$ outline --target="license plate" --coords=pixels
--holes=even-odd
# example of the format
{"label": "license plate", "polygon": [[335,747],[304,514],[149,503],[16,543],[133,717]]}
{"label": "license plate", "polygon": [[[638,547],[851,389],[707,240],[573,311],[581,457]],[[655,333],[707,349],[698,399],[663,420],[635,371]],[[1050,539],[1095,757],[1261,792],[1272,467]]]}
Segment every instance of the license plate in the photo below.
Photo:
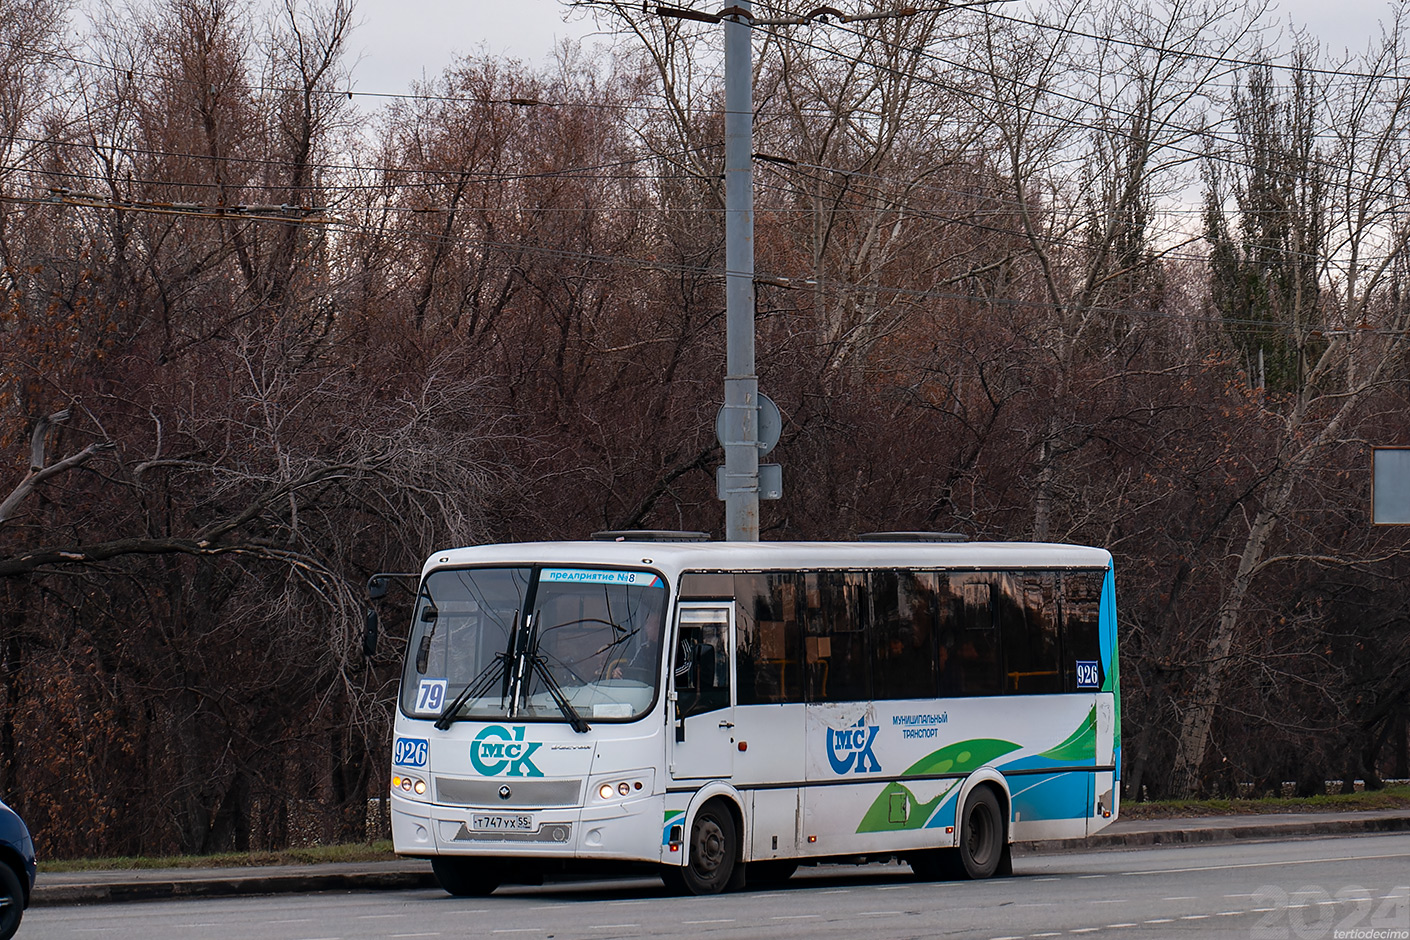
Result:
{"label": "license plate", "polygon": [[501,831],[528,831],[533,829],[533,818],[531,814],[478,814],[472,816],[471,827],[476,830]]}

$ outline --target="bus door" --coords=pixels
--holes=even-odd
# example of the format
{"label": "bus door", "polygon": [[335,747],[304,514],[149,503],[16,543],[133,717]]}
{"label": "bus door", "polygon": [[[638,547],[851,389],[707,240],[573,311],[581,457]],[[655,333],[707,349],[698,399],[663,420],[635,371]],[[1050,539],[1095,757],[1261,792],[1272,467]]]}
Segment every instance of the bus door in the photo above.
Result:
{"label": "bus door", "polygon": [[679,605],[671,682],[671,775],[676,779],[728,778],[732,776],[735,747],[734,630],[733,604],[702,602],[683,602]]}

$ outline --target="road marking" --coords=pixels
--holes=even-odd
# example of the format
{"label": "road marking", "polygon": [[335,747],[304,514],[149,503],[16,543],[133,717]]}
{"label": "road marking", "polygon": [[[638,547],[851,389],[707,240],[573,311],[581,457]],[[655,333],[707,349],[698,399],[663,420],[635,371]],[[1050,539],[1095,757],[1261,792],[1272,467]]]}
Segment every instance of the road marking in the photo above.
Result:
{"label": "road marking", "polygon": [[1078,928],[1070,930],[1069,932],[1075,934],[1082,934],[1096,932],[1102,929],[1097,927],[1089,927],[1087,928]]}
{"label": "road marking", "polygon": [[588,929],[615,929],[638,928],[642,925],[636,924],[611,924],[609,925],[593,925]]}
{"label": "road marking", "polygon": [[1191,896],[1179,896],[1177,897],[1166,897],[1161,900],[1168,901],[1198,900],[1201,898]]}
{"label": "road marking", "polygon": [[1310,864],[1402,858],[1410,858],[1410,853],[1390,853],[1373,855],[1299,859],[1293,859],[1274,861],[1223,865],[1134,871],[1122,873],[1127,876],[1162,875],[1210,871],[1231,870],[1264,867],[1281,867],[1287,865]]}
{"label": "road marking", "polygon": [[426,933],[409,933],[393,934],[389,936],[392,938],[409,938],[432,937],[438,937],[442,934],[438,932],[428,932]]}
{"label": "road marking", "polygon": [[1106,929],[1131,928],[1138,926],[1136,923],[1117,923],[1106,925]]}
{"label": "road marking", "polygon": [[1144,921],[1145,924],[1160,924],[1173,923],[1175,918],[1160,918],[1158,919],[1152,919]]}
{"label": "road marking", "polygon": [[822,891],[818,894],[841,894],[850,893],[851,889],[831,889],[829,890]]}
{"label": "road marking", "polygon": [[501,928],[499,929],[494,929],[491,933],[498,934],[521,932],[537,932],[535,933],[547,932],[542,928]]}
{"label": "road marking", "polygon": [[730,923],[737,922],[733,919],[712,919],[708,920],[683,921],[682,925],[694,925],[715,924]]}
{"label": "road marking", "polygon": [[1088,874],[1086,875],[1080,875],[1078,879],[1093,879],[1104,878],[1108,876],[1105,874]]}
{"label": "road marking", "polygon": [[[406,915],[402,913],[396,913],[392,914],[369,914],[359,915],[358,919],[380,919],[401,918]],[[488,910],[479,910],[477,911],[466,911],[461,913],[486,913]]]}
{"label": "road marking", "polygon": [[1219,912],[1214,916],[1237,916],[1241,915],[1246,912],[1240,911],[1226,911],[1224,912]]}
{"label": "road marking", "polygon": [[777,915],[770,918],[775,920],[798,919],[822,919],[822,915]]}
{"label": "road marking", "polygon": [[1031,936],[1035,938],[1044,938],[1061,936],[1061,932],[1045,932],[1043,933],[1036,933]]}
{"label": "road marking", "polygon": [[1032,879],[1036,882],[1054,881],[1061,880],[1059,876],[1045,876]]}
{"label": "road marking", "polygon": [[873,916],[896,915],[900,915],[904,913],[901,911],[868,911],[852,912],[852,916]]}
{"label": "road marking", "polygon": [[1198,915],[1183,915],[1178,919],[1183,920],[1192,920],[1207,919],[1212,915],[1204,914]]}

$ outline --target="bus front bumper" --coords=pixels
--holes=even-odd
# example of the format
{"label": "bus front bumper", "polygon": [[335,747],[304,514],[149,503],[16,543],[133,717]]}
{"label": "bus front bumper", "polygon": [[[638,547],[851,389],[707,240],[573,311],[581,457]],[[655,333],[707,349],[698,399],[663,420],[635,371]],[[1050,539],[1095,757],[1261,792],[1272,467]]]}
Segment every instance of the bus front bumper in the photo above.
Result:
{"label": "bus front bumper", "polygon": [[410,800],[393,793],[390,802],[394,849],[398,854],[412,856],[445,855],[472,855],[660,861],[665,848],[662,844],[663,796],[652,796],[596,807],[506,811],[500,807],[451,806]]}

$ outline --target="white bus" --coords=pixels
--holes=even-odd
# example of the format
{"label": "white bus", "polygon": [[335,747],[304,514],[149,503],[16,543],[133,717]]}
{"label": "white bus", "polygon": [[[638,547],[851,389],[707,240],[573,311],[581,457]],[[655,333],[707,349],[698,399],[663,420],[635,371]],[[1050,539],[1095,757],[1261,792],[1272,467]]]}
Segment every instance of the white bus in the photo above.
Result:
{"label": "white bus", "polygon": [[657,538],[489,545],[436,552],[423,566],[395,721],[390,811],[395,849],[402,856],[429,858],[440,884],[453,895],[484,895],[506,882],[535,882],[544,872],[653,866],[676,889],[701,894],[786,878],[800,865],[840,859],[903,858],[922,879],[1007,874],[1011,842],[1087,836],[1114,821],[1118,812],[1119,700],[1112,559],[1106,550],[1071,545],[903,540],[822,543],[714,542]]}

